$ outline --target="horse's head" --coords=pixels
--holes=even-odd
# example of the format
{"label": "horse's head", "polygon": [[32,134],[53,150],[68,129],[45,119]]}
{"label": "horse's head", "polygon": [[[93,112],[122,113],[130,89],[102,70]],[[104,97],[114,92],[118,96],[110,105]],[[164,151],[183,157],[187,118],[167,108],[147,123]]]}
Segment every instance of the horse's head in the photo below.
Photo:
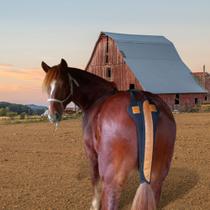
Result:
{"label": "horse's head", "polygon": [[46,75],[44,79],[43,86],[46,91],[48,95],[48,100],[49,104],[48,111],[48,117],[51,122],[57,123],[61,121],[63,112],[68,103],[70,103],[72,98],[73,92],[73,84],[74,82],[77,86],[78,85],[76,81],[72,78],[68,70],[68,66],[65,60],[61,58],[61,61],[59,65],[51,67],[49,67],[46,63],[42,62],[42,65],[41,63],[43,69],[46,73]]}

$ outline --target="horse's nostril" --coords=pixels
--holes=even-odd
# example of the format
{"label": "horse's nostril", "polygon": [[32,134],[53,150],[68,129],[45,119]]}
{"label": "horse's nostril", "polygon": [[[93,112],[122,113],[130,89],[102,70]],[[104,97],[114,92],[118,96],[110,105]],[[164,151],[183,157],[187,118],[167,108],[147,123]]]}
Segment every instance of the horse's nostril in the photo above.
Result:
{"label": "horse's nostril", "polygon": [[61,119],[61,115],[59,113],[55,113],[55,117],[57,121],[60,121]]}
{"label": "horse's nostril", "polygon": [[48,117],[49,121],[54,122],[62,121],[61,120],[62,118],[60,114],[59,113],[55,113],[53,114],[49,114]]}

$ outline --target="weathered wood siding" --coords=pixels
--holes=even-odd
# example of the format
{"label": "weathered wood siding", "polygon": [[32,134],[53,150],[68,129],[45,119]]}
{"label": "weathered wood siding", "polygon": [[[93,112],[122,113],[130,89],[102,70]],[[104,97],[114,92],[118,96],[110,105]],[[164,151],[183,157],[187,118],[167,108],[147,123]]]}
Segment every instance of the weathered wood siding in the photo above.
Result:
{"label": "weathered wood siding", "polygon": [[202,87],[206,89],[208,92],[206,100],[210,102],[210,73],[204,72],[206,73],[202,72],[194,72],[193,74],[194,76]]}
{"label": "weathered wood siding", "polygon": [[[114,41],[110,38],[106,36],[101,36],[94,50],[93,55],[86,69],[88,71],[99,76],[104,78],[105,79],[115,82],[119,90],[128,90],[130,85],[130,84],[134,84],[135,88],[142,89],[141,85],[140,84],[133,73],[129,68],[127,64],[125,63],[122,55],[119,51]],[[111,68],[111,77],[109,78],[107,77],[106,72],[107,68]],[[108,57],[107,63],[106,60],[106,53]],[[107,48],[107,40],[108,42],[108,51]]]}
{"label": "weathered wood siding", "polygon": [[[168,105],[171,109],[172,110],[177,109],[183,111],[190,111],[192,108],[193,107],[202,103],[205,99],[206,94],[200,93],[183,93],[179,94],[179,104],[175,105],[175,102],[176,94],[159,94],[159,95]],[[196,105],[195,101],[197,97],[197,103]]]}

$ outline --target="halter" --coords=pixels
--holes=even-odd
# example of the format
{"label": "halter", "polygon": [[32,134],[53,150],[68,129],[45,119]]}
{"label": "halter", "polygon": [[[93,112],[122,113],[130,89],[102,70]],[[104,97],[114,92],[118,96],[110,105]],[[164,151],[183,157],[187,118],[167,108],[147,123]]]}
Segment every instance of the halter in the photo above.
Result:
{"label": "halter", "polygon": [[79,87],[79,83],[69,74],[71,73],[68,73],[70,88],[70,92],[68,96],[63,100],[61,100],[54,98],[50,98],[46,101],[51,102],[57,102],[62,104],[63,103],[69,99],[71,95],[72,97],[73,93],[73,83],[78,87]]}

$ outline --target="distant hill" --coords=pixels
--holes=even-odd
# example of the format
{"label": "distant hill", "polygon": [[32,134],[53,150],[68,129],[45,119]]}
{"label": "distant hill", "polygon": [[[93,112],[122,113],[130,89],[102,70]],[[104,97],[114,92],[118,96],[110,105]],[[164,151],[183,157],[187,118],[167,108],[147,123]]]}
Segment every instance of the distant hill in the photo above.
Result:
{"label": "distant hill", "polygon": [[18,104],[6,102],[0,102],[0,109],[4,108],[5,109],[6,109],[11,112],[16,112],[18,114],[25,113],[29,115],[33,115],[37,114],[40,115],[46,111],[47,109],[47,107],[43,106],[36,105],[32,104],[26,105]]}
{"label": "distant hill", "polygon": [[32,104],[27,104],[29,105],[25,105],[31,108],[33,110],[44,110],[42,109],[46,110],[49,109],[45,106],[38,105]]}

